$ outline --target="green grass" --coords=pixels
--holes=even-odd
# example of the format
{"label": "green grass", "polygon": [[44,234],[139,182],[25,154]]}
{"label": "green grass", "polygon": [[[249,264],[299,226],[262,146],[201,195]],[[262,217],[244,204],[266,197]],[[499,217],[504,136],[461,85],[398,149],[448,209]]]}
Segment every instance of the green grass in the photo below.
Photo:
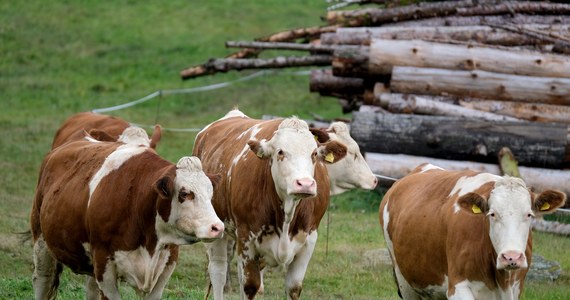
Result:
{"label": "green grass", "polygon": [[[93,1],[36,1],[0,1],[0,171],[0,299],[29,299],[33,297],[31,285],[32,262],[31,243],[19,241],[29,226],[28,218],[40,164],[43,157],[49,150],[54,133],[62,122],[73,113],[120,104],[140,98],[160,89],[190,88],[234,80],[253,72],[233,72],[187,81],[180,81],[179,71],[189,66],[200,64],[213,57],[223,57],[235,50],[223,48],[226,40],[247,40],[292,28],[321,25],[319,17],[325,14],[326,2],[297,0],[235,1],[226,0],[214,1]],[[331,207],[321,224],[318,243],[304,282],[303,299],[388,299],[397,297],[390,269],[384,266],[369,265],[363,257],[366,252],[384,246],[376,211],[381,197],[373,192],[354,191],[332,199]],[[319,97],[308,92],[308,77],[283,74],[263,76],[219,90],[191,94],[166,96],[131,108],[111,113],[129,121],[144,124],[161,123],[164,127],[183,128],[203,126],[219,117],[236,105],[251,117],[260,117],[264,114],[310,118],[312,112],[327,117],[345,117],[335,99]],[[179,264],[165,292],[165,299],[203,299],[206,285],[206,255],[202,244],[183,247]],[[527,284],[524,299],[560,299],[570,293],[570,259],[567,254],[570,244],[569,239],[545,234],[535,234],[535,252],[561,263],[563,270],[560,280],[549,284]],[[194,133],[165,131],[158,151],[171,162],[191,152]],[[60,299],[84,298],[83,278],[65,270],[60,288]],[[266,278],[266,295],[260,299],[283,299],[283,277],[281,272],[269,272]],[[124,299],[136,298],[131,288],[123,287]],[[229,299],[238,299],[235,285]]]}

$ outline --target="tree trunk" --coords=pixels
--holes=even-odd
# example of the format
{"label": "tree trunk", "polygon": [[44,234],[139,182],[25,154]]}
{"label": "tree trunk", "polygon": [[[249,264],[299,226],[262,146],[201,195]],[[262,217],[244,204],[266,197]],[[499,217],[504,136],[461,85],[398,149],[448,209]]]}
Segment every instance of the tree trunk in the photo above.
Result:
{"label": "tree trunk", "polygon": [[447,94],[470,97],[521,102],[536,102],[549,104],[570,105],[570,79],[566,78],[535,77],[511,75],[481,71],[459,71],[439,69],[430,69],[407,67],[394,67],[390,88],[392,92],[414,94],[427,94],[436,95]]}
{"label": "tree trunk", "polygon": [[506,101],[480,100],[468,99],[470,100],[460,100],[459,104],[464,107],[492,113],[498,114],[531,121],[544,122],[553,122],[570,124],[570,107],[568,106],[543,104],[539,103],[522,103]]}
{"label": "tree trunk", "polygon": [[339,93],[362,94],[364,93],[365,87],[364,79],[360,78],[341,77],[333,76],[332,74],[332,70],[328,69],[329,70],[315,70],[311,71],[310,84],[310,92],[318,92],[322,95],[329,95],[332,93]]}
{"label": "tree trunk", "polygon": [[362,150],[367,152],[396,153],[434,157],[458,160],[470,160],[482,162],[495,162],[498,154],[502,147],[509,147],[517,157],[521,165],[554,168],[564,168],[566,162],[567,126],[561,124],[473,120],[455,117],[360,113],[354,112],[351,128],[351,135],[360,146]]}
{"label": "tree trunk", "polygon": [[561,24],[570,24],[570,15],[533,15],[515,14],[514,16],[511,14],[503,14],[505,15],[485,16],[453,16],[433,18],[418,20],[413,20],[391,24],[386,24],[382,27],[398,26],[399,27],[422,27],[445,26],[469,26],[488,25],[495,24],[499,25],[508,24],[544,24],[548,25]]}
{"label": "tree trunk", "polygon": [[[501,175],[501,172],[496,164],[488,164],[469,161],[456,161],[427,157],[415,156],[399,154],[366,153],[366,160],[373,173],[395,178],[400,178],[406,175],[419,165],[423,163],[430,163],[448,170],[463,170],[467,169],[499,175]],[[534,192],[539,192],[550,189],[556,189],[570,195],[570,185],[567,184],[570,182],[570,172],[566,170],[557,170],[519,166],[519,171],[527,186],[533,188]],[[570,206],[570,203],[567,202],[566,206]]]}
{"label": "tree trunk", "polygon": [[[441,26],[439,27],[372,27],[340,28],[334,33],[326,33],[321,35],[321,44],[326,45],[370,45],[372,39],[403,40],[415,40],[462,41],[466,42],[473,41],[484,44],[511,46],[552,44],[552,40],[542,40],[517,33],[506,32],[503,30],[493,28],[490,26]],[[570,25],[551,25],[529,24],[521,26],[522,31],[529,28],[542,30],[548,32],[554,32],[569,31]]]}
{"label": "tree trunk", "polygon": [[391,73],[393,66],[407,66],[433,68],[468,70],[479,70],[510,74],[546,77],[559,77],[570,78],[570,57],[561,55],[547,54],[538,52],[497,49],[493,48],[437,43],[416,40],[412,41],[386,40],[372,40],[367,68],[371,74],[384,74]]}
{"label": "tree trunk", "polygon": [[460,16],[482,16],[486,15],[519,14],[554,15],[561,15],[570,13],[570,5],[566,4],[509,1],[496,4],[484,3],[477,5],[475,1],[449,1],[445,2],[423,3],[416,5],[411,5],[389,9],[366,9],[347,11],[332,11],[327,14],[327,20],[328,24],[340,24],[346,27],[371,26],[380,26],[387,23],[395,23],[409,20],[413,20],[436,17],[443,17],[451,15]]}
{"label": "tree trunk", "polygon": [[429,115],[452,116],[485,120],[488,121],[505,121],[522,122],[519,119],[477,110],[435,100],[431,96],[421,95],[416,95],[383,93],[375,95],[381,106],[382,107],[393,113],[403,113],[408,114],[412,113]]}

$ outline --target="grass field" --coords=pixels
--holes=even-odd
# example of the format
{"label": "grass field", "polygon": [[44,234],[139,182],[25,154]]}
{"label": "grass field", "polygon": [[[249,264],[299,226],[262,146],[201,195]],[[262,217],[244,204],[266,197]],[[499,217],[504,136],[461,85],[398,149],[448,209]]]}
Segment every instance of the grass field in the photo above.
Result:
{"label": "grass field", "polygon": [[[157,90],[195,87],[235,80],[252,72],[234,72],[183,82],[178,76],[180,69],[203,62],[212,57],[222,57],[232,52],[223,46],[226,40],[246,40],[291,28],[319,25],[327,4],[324,0],[208,1],[97,1],[33,1],[0,1],[0,171],[0,299],[32,299],[33,295],[31,284],[32,258],[30,241],[22,243],[20,233],[29,230],[28,218],[40,164],[43,157],[49,150],[54,133],[65,118],[77,112],[116,105],[140,98]],[[367,252],[384,246],[376,213],[381,196],[375,192],[357,191],[333,198],[330,210],[321,223],[319,240],[304,282],[303,299],[389,299],[397,297],[389,268],[372,264],[365,259]],[[266,75],[217,90],[191,94],[164,96],[137,106],[110,113],[132,122],[151,125],[157,122],[168,128],[198,128],[220,117],[235,105],[252,117],[260,117],[264,114],[309,118],[312,112],[329,118],[343,116],[335,100],[319,97],[308,92],[308,77],[286,74]],[[523,299],[566,299],[570,293],[570,259],[568,255],[570,240],[546,234],[535,234],[535,253],[560,262],[563,269],[560,279],[552,283],[528,283]],[[206,256],[202,244],[183,247],[179,264],[165,292],[165,299],[203,299],[206,285]],[[165,158],[174,161],[191,152],[195,133],[166,131],[158,150]],[[59,299],[84,298],[83,279],[65,270],[60,289]],[[283,277],[281,272],[269,272],[266,281],[266,294],[260,299],[283,299]],[[131,289],[124,287],[125,299],[136,298]],[[228,299],[238,299],[235,289]]]}

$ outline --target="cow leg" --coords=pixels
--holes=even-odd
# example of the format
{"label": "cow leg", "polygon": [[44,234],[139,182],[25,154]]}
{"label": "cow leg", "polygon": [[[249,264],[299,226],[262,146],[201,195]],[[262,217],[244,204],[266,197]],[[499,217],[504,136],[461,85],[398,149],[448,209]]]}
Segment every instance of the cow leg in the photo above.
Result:
{"label": "cow leg", "polygon": [[111,256],[105,251],[99,251],[93,250],[94,266],[94,273],[97,283],[102,294],[102,299],[117,300],[121,300],[117,283],[118,278],[117,277],[116,266],[114,260],[110,258]]}
{"label": "cow leg", "polygon": [[144,297],[145,300],[152,300],[157,299],[157,300],[162,298],[162,294],[174,270],[177,263],[174,261],[170,261],[165,267],[163,271],[159,277],[153,289],[149,294]]}
{"label": "cow leg", "polygon": [[403,276],[397,264],[393,259],[394,267],[394,271],[396,279],[396,281],[400,295],[403,299],[420,300],[421,298]]}
{"label": "cow leg", "polygon": [[96,300],[100,299],[100,291],[96,281],[94,277],[90,276],[86,276],[85,286],[86,294],[86,299],[89,300]]}
{"label": "cow leg", "polygon": [[208,270],[213,290],[214,300],[223,300],[224,290],[224,285],[226,281],[227,260],[228,256],[227,252],[228,246],[228,236],[224,235],[221,239],[205,244],[206,245],[209,263],[208,264]]}
{"label": "cow leg", "polygon": [[[474,294],[469,286],[469,282],[466,280],[455,284],[455,293],[452,295],[447,295],[448,299],[455,300],[474,300],[475,298]],[[452,284],[450,283],[448,287],[448,294]]]}
{"label": "cow leg", "polygon": [[236,249],[236,245],[235,240],[231,239],[228,239],[227,248],[227,258],[226,281],[224,287],[224,292],[227,293],[231,292],[232,288],[231,283],[231,263],[233,259]]}
{"label": "cow leg", "polygon": [[240,285],[240,289],[241,299],[254,299],[259,289],[260,285],[260,273],[259,262],[255,258],[251,258],[247,256],[247,254],[238,250],[238,274]]}
{"label": "cow leg", "polygon": [[296,255],[292,262],[288,267],[287,272],[285,286],[286,290],[287,298],[295,300],[299,299],[302,289],[302,283],[311,257],[315,247],[318,235],[317,231],[313,231],[310,235],[307,236],[306,243]]}
{"label": "cow leg", "polygon": [[42,235],[35,242],[33,247],[34,253],[33,259],[34,265],[34,269],[32,281],[35,295],[35,299],[55,299],[57,293],[57,289],[59,285],[59,277],[62,271],[63,267],[53,256],[47,246]]}

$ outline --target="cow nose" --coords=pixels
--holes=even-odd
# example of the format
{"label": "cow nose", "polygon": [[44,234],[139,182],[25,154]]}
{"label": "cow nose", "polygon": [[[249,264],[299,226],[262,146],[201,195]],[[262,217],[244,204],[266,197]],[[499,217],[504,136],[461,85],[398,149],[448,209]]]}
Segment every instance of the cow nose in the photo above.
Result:
{"label": "cow nose", "polygon": [[292,193],[290,193],[302,198],[307,197],[315,196],[316,194],[316,183],[314,179],[310,178],[303,178],[301,179],[296,179]]}
{"label": "cow nose", "polygon": [[525,257],[523,253],[522,252],[514,251],[506,251],[500,255],[500,262],[503,267],[507,269],[517,269],[523,266],[525,261]]}
{"label": "cow nose", "polygon": [[221,237],[224,231],[224,224],[222,223],[215,223],[217,224],[212,224],[210,231],[210,234],[209,234],[211,238],[216,238]]}
{"label": "cow nose", "polygon": [[378,178],[374,177],[372,188],[375,188],[377,186],[378,182]]}

